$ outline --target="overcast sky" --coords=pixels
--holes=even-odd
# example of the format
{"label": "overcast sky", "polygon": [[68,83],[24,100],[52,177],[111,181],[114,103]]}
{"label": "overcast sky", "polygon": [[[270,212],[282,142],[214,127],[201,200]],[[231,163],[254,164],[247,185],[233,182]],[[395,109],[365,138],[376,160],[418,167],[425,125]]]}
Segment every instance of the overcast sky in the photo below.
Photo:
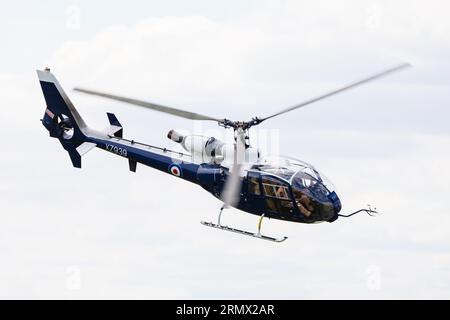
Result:
{"label": "overcast sky", "polygon": [[[321,298],[450,298],[450,214],[447,202],[450,189],[450,89],[450,26],[448,1],[282,1],[130,1],[120,4],[103,1],[17,1],[4,4],[0,13],[1,60],[0,65],[0,107],[2,146],[0,161],[0,298],[287,298],[294,299]],[[227,140],[226,133],[215,125],[199,123],[76,94],[70,90],[77,85],[138,97],[215,116],[243,120],[266,115],[402,62],[410,62],[414,67],[267,122],[251,133],[263,151],[285,154],[312,163],[334,182],[346,213],[373,203],[384,214],[374,219],[363,215],[313,226],[275,221],[264,221],[263,233],[290,237],[285,243],[275,244],[205,228],[198,221],[216,219],[221,203],[197,186],[141,165],[133,175],[124,159],[96,149],[83,157],[83,170],[72,168],[68,155],[39,123],[46,107],[35,71],[49,65],[90,127],[102,128],[107,126],[106,111],[114,112],[124,127],[124,137],[174,148],[165,135],[173,128],[210,135]],[[256,230],[257,218],[236,210],[226,210],[223,220],[227,225]]]}

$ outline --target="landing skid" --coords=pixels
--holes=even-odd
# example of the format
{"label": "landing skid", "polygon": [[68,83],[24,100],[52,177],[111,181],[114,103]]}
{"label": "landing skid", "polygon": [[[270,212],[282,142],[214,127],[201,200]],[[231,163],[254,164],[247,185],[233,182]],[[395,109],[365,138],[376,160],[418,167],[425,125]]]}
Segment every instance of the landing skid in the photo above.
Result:
{"label": "landing skid", "polygon": [[220,211],[217,224],[210,222],[201,221],[201,224],[205,226],[214,228],[235,233],[260,239],[279,243],[284,241],[289,237],[276,238],[268,236],[262,235],[261,233],[261,229],[262,221],[264,217],[264,213],[260,218],[258,224],[258,231],[255,233],[247,231],[229,227],[227,226],[221,225],[220,221],[222,212],[224,208],[223,206]]}

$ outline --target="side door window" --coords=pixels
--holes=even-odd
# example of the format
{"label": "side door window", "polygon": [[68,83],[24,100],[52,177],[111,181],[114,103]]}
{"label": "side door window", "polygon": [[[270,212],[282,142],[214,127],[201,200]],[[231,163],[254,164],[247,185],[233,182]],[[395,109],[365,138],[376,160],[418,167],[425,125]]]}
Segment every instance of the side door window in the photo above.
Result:
{"label": "side door window", "polygon": [[283,214],[289,214],[293,213],[293,203],[290,195],[289,186],[287,183],[274,177],[270,176],[262,176],[262,183],[263,191],[265,198],[266,204],[268,211]]}

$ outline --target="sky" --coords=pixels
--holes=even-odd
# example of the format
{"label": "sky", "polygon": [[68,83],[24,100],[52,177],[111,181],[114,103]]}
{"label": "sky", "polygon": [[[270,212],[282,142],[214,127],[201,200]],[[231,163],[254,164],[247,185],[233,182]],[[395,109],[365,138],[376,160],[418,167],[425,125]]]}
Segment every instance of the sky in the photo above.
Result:
{"label": "sky", "polygon": [[[0,161],[0,298],[58,299],[252,299],[450,299],[450,213],[446,202],[450,186],[450,110],[450,38],[449,3],[445,1],[234,1],[134,1],[113,4],[109,1],[49,1],[19,1],[4,3],[0,12],[0,38],[2,42],[0,69],[0,133],[3,137]],[[125,160],[100,150],[93,150],[83,158],[83,169],[73,169],[67,154],[56,140],[50,138],[40,122],[46,107],[35,70],[50,67],[87,123],[98,130],[107,126],[106,112],[114,112],[124,127],[124,137],[176,149],[166,136],[170,128],[198,133],[228,141],[231,137],[214,124],[194,122],[74,93],[71,88],[81,86],[132,96],[213,116],[244,120],[261,117],[405,61],[414,67],[269,121],[251,131],[252,143],[264,152],[286,155],[309,162],[332,180],[343,203],[343,213],[348,213],[372,203],[382,214],[375,218],[363,215],[314,226],[272,220],[263,222],[263,233],[290,237],[280,245],[203,227],[199,220],[215,220],[222,203],[197,186],[142,165],[132,174]],[[232,209],[224,211],[223,223],[249,230],[256,230],[257,217]]]}

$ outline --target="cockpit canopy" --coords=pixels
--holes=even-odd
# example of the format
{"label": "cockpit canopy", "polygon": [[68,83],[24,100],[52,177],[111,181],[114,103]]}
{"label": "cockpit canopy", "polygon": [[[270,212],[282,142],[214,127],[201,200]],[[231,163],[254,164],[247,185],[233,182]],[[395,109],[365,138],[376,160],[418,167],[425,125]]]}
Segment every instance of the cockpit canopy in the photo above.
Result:
{"label": "cockpit canopy", "polygon": [[277,176],[287,181],[291,184],[295,183],[299,186],[307,187],[318,182],[324,185],[329,192],[335,191],[334,185],[327,178],[322,175],[311,165],[303,161],[287,157],[281,157],[270,156],[259,159],[261,160],[254,164],[252,168],[269,174]]}
{"label": "cockpit canopy", "polygon": [[[289,186],[291,186],[293,202],[298,211],[305,220],[316,221],[329,221],[340,211],[340,202],[335,192],[332,183],[322,175],[311,165],[302,161],[285,157],[266,157],[261,159],[252,166],[251,170],[260,172],[262,179],[262,186],[266,199],[271,198],[275,199],[283,205],[278,204],[277,208],[286,207],[290,198]],[[275,177],[285,186],[278,186],[271,181]],[[281,208],[275,211],[282,211]]]}

